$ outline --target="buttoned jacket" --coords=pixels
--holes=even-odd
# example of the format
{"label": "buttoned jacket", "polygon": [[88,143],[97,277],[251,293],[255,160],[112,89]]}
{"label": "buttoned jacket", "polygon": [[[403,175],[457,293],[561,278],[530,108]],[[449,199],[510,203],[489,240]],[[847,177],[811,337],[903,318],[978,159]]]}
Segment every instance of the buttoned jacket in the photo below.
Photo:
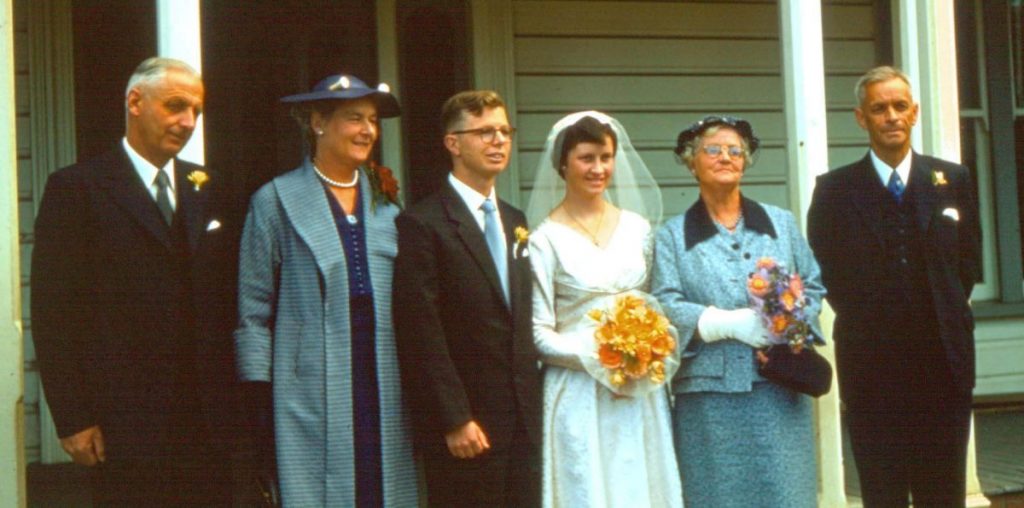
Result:
{"label": "buttoned jacket", "polygon": [[730,310],[750,307],[746,283],[759,258],[769,257],[803,278],[808,305],[806,312],[819,336],[817,318],[825,292],[821,282],[819,268],[791,213],[777,207],[741,197],[742,225],[732,234],[713,221],[700,198],[684,214],[668,220],[657,233],[651,283],[652,293],[660,302],[670,320],[677,328],[683,353],[682,363],[672,382],[675,393],[712,391],[717,392],[749,392],[755,382],[765,380],[757,372],[754,348],[733,338],[709,343],[696,336],[697,324],[701,314],[709,306]]}

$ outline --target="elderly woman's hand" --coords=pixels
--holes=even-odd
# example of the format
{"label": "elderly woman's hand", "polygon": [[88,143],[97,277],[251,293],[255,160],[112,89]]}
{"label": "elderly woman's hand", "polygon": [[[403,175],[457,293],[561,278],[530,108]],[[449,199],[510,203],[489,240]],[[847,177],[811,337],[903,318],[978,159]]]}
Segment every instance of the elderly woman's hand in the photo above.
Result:
{"label": "elderly woman's hand", "polygon": [[710,305],[701,315],[698,321],[698,331],[702,339],[706,342],[713,342],[725,339],[735,339],[747,344],[756,349],[769,346],[771,344],[767,338],[767,333],[760,318],[754,310],[748,308],[733,310],[723,310]]}

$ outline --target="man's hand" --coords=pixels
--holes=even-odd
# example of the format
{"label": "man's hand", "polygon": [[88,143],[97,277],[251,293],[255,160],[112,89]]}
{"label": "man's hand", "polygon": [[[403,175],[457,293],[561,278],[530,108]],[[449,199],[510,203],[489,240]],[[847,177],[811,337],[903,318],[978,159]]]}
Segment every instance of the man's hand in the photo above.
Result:
{"label": "man's hand", "polygon": [[68,437],[59,439],[65,452],[69,454],[75,463],[88,466],[92,466],[99,462],[105,462],[104,440],[100,427],[97,425],[88,428]]}
{"label": "man's hand", "polygon": [[472,420],[464,425],[454,430],[449,432],[445,435],[446,443],[451,454],[456,457],[466,459],[473,458],[480,455],[490,448],[489,440],[484,432],[475,421]]}

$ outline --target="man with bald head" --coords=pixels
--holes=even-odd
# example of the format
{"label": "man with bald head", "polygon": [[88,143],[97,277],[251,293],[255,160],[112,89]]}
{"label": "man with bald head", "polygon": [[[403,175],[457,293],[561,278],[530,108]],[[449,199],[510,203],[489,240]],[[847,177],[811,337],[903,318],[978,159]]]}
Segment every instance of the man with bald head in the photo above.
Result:
{"label": "man with bald head", "polygon": [[125,95],[126,135],[111,153],[61,169],[49,177],[35,225],[35,244],[32,259],[32,332],[44,388],[62,446],[76,463],[95,468],[94,504],[105,506],[207,506],[229,504],[227,453],[203,407],[230,407],[228,398],[216,398],[229,393],[232,376],[230,331],[235,313],[233,295],[234,204],[221,174],[175,158],[191,136],[203,107],[204,89],[200,75],[183,61],[153,57],[141,63],[130,78]]}

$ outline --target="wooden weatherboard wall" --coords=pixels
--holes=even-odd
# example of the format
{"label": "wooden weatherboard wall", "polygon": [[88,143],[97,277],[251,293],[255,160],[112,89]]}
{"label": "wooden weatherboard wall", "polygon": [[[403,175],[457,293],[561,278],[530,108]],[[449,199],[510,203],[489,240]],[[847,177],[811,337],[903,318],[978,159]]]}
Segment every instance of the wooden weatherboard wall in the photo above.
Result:
{"label": "wooden weatherboard wall", "polygon": [[[786,165],[784,102],[778,16],[775,2],[513,1],[512,5],[516,109],[520,204],[527,204],[540,152],[550,126],[565,113],[588,109],[598,109],[618,118],[663,189],[665,218],[683,212],[697,197],[697,187],[691,176],[676,162],[672,150],[676,136],[682,128],[707,114],[729,114],[749,119],[762,142],[762,152],[744,180],[743,189],[747,196],[788,208],[792,206],[788,184],[793,176]],[[867,142],[854,121],[852,87],[858,75],[874,64],[873,20],[871,1],[827,3],[823,8],[830,159],[843,162],[862,156]]]}

